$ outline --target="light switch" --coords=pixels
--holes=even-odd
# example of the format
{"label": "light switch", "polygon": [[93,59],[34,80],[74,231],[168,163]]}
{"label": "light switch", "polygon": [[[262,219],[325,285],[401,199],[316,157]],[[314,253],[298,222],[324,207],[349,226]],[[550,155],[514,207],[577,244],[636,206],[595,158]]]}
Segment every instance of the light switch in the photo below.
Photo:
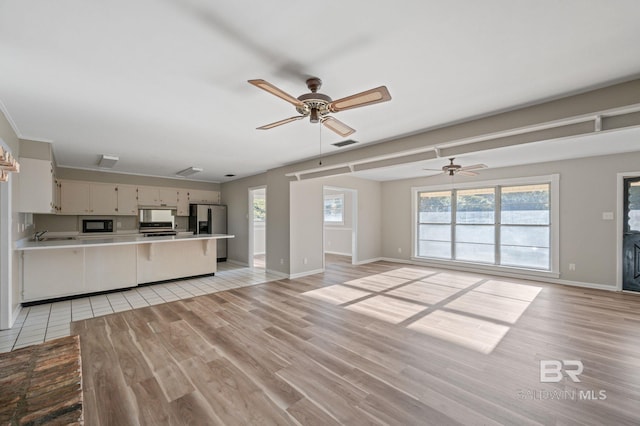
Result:
{"label": "light switch", "polygon": [[614,213],[612,212],[603,212],[602,215],[602,219],[605,220],[613,220],[614,218]]}

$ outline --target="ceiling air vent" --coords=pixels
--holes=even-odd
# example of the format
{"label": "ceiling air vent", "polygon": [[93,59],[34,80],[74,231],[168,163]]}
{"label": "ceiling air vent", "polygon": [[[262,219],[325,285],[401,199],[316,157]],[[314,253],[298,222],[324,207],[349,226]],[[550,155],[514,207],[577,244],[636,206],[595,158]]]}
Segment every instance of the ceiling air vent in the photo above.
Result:
{"label": "ceiling air vent", "polygon": [[350,139],[348,140],[338,142],[331,145],[338,147],[342,147],[357,143],[357,141]]}

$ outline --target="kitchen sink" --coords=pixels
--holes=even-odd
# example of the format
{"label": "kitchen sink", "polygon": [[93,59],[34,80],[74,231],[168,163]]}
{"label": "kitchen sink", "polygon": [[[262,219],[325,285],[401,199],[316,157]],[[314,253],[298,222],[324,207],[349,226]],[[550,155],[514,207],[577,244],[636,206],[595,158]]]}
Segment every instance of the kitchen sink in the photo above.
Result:
{"label": "kitchen sink", "polygon": [[74,240],[77,238],[70,236],[66,237],[45,237],[40,241],[61,241]]}

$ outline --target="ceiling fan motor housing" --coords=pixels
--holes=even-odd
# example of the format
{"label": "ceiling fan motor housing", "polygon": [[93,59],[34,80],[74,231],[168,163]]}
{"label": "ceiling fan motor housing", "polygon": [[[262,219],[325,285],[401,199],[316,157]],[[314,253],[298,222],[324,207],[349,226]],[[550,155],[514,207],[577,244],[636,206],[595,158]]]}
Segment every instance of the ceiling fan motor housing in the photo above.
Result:
{"label": "ceiling fan motor housing", "polygon": [[301,114],[305,116],[310,116],[310,121],[313,123],[317,123],[321,118],[329,113],[328,105],[332,100],[329,96],[316,92],[321,87],[322,83],[321,79],[316,77],[312,77],[306,80],[307,87],[312,92],[299,96],[297,99],[303,103],[303,106],[297,107],[296,110]]}
{"label": "ceiling fan motor housing", "polygon": [[319,118],[326,115],[330,112],[328,106],[332,100],[329,96],[319,93],[307,93],[309,94],[304,94],[297,98],[299,100],[304,104],[300,107],[295,108],[301,114],[305,116],[310,116],[311,122],[318,122]]}

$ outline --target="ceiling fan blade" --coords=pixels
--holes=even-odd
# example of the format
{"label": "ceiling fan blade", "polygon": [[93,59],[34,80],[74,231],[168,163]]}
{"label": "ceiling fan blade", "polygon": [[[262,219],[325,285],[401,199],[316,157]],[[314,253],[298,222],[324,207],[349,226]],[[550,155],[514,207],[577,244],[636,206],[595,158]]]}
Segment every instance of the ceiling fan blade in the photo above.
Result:
{"label": "ceiling fan blade", "polygon": [[476,165],[464,166],[466,167],[462,167],[457,171],[464,171],[480,169],[488,167],[484,164],[474,164]]}
{"label": "ceiling fan blade", "polygon": [[253,80],[248,80],[249,83],[270,93],[292,104],[297,107],[301,107],[304,105],[301,101],[262,79],[257,79]]}
{"label": "ceiling fan blade", "polygon": [[430,171],[434,171],[441,172],[444,170],[440,169],[436,169],[424,168],[421,170]]}
{"label": "ceiling fan blade", "polygon": [[302,115],[300,116],[296,116],[285,119],[272,123],[256,128],[258,129],[265,130],[273,128],[287,123],[305,118],[306,117]]}
{"label": "ceiling fan blade", "polygon": [[477,176],[478,174],[477,172],[465,170],[460,170],[460,169],[454,174],[458,174],[466,176]]}
{"label": "ceiling fan blade", "polygon": [[391,97],[385,85],[379,87],[330,102],[327,108],[332,112],[337,112],[353,108],[384,102],[391,100]]}
{"label": "ceiling fan blade", "polygon": [[339,135],[343,137],[349,136],[355,132],[355,129],[348,126],[342,122],[338,120],[333,117],[326,117],[321,120],[323,125],[333,131]]}

